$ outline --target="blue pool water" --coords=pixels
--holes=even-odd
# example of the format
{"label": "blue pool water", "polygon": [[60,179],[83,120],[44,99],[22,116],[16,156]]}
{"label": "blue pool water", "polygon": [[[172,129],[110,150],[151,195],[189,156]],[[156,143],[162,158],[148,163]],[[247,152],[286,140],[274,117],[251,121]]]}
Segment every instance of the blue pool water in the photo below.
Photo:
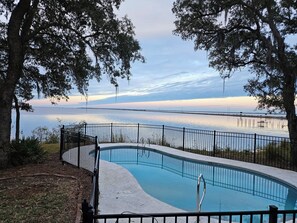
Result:
{"label": "blue pool water", "polygon": [[[118,164],[130,171],[137,180],[145,192],[162,201],[178,208],[188,211],[198,211],[197,196],[197,178],[202,173],[206,181],[206,192],[204,200],[201,207],[201,211],[229,211],[252,210],[267,210],[269,205],[274,205],[281,209],[296,209],[297,191],[285,183],[254,173],[211,163],[200,162],[170,155],[157,151],[146,148],[136,147],[112,147],[101,150],[101,159]],[[199,192],[202,193],[203,183]]]}

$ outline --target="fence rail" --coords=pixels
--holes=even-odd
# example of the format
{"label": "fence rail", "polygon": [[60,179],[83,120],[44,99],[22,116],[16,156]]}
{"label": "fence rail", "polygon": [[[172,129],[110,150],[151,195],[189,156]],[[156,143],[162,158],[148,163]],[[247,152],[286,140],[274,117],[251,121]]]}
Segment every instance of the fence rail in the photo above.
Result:
{"label": "fence rail", "polygon": [[100,150],[96,142],[104,143],[109,142],[122,142],[137,143],[145,145],[150,144],[157,144],[171,147],[191,152],[207,155],[256,163],[289,169],[296,170],[296,167],[291,164],[289,139],[284,137],[268,136],[262,135],[203,130],[183,128],[161,125],[132,124],[114,123],[106,124],[87,124],[62,127],[61,132],[60,157],[63,161],[63,155],[66,151],[76,148],[78,157],[77,166],[80,167],[79,157],[81,156],[80,149],[81,145],[95,144],[95,152],[94,169],[92,179],[92,192],[89,203],[86,199],[82,204],[83,223],[92,223],[96,222],[109,223],[126,223],[137,222],[141,223],[148,222],[179,223],[219,222],[260,223],[267,222],[272,223],[283,222],[281,223],[290,222],[295,223],[297,210],[279,210],[274,206],[270,206],[269,210],[259,211],[227,212],[200,212],[166,213],[138,214],[129,213],[102,215],[98,215],[99,183],[99,170]]}
{"label": "fence rail", "polygon": [[93,222],[93,216],[98,214],[99,194],[99,172],[100,152],[100,148],[98,144],[97,136],[93,136],[87,135],[81,132],[81,126],[76,126],[71,128],[66,128],[62,127],[60,131],[61,131],[60,140],[60,160],[65,163],[65,159],[63,158],[63,154],[72,150],[76,153],[76,157],[77,157],[75,165],[79,168],[81,167],[81,157],[86,154],[82,152],[83,146],[90,145],[94,145],[94,149],[95,153],[94,158],[94,166],[91,186],[92,190],[88,203],[86,198],[82,204],[83,219],[88,222]]}
{"label": "fence rail", "polygon": [[[114,123],[105,123],[103,124],[84,124],[80,126],[78,130],[85,134],[98,137],[98,141],[101,143],[126,142],[131,143],[139,143],[144,145],[153,144],[163,145],[182,150],[205,155],[236,160],[266,165],[284,169],[297,170],[297,167],[291,159],[291,151],[289,138],[283,137],[241,133],[218,131],[203,130],[199,129],[185,128],[161,125],[136,124]],[[67,128],[76,128],[73,126],[67,126]]]}
{"label": "fence rail", "polygon": [[263,222],[276,223],[281,222],[283,223],[288,222],[295,223],[297,210],[287,211],[282,210],[278,210],[276,206],[270,206],[268,211],[253,211],[221,212],[196,212],[174,213],[163,213],[141,214],[125,213],[119,214],[97,215],[93,217],[101,223],[112,223],[116,222],[125,223],[129,223],[133,222],[140,223],[144,223],[146,222],[151,223],[155,222],[160,223],[200,223],[198,222],[206,223],[215,222],[220,223],[225,222],[250,223],[265,223]]}

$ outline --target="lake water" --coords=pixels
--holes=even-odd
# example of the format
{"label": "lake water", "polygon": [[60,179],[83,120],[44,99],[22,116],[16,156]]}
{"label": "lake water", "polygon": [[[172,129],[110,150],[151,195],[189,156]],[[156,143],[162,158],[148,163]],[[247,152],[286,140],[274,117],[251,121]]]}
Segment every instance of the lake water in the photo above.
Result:
{"label": "lake water", "polygon": [[[205,130],[212,130],[232,132],[253,133],[265,135],[279,136],[288,137],[287,122],[285,119],[268,118],[242,117],[205,115],[193,114],[182,114],[158,112],[137,111],[117,110],[93,109],[70,108],[52,107],[48,108],[44,107],[36,107],[33,113],[22,112],[21,117],[21,128],[23,136],[30,136],[32,132],[35,128],[45,126],[49,128],[57,128],[61,125],[65,125],[77,123],[84,121],[89,124],[108,123],[133,123],[150,124],[165,125],[179,127],[193,128]],[[12,134],[13,136],[14,134],[15,121],[13,116],[12,127],[13,127]]]}

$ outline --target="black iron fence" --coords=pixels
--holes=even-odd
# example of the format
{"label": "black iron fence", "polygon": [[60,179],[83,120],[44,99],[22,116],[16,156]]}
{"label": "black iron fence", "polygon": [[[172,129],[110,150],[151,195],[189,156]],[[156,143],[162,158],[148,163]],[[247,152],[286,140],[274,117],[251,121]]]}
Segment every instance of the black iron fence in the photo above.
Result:
{"label": "black iron fence", "polygon": [[[130,222],[143,223],[147,222],[150,223],[200,223],[198,222],[206,223],[215,222],[219,223],[224,222],[224,223],[228,222],[249,223],[262,223],[266,222],[273,223],[283,223],[287,222],[294,223],[296,222],[296,216],[297,210],[287,211],[282,210],[278,210],[276,206],[270,206],[268,211],[254,211],[232,212],[196,212],[174,213],[163,213],[141,214],[125,213],[119,214],[97,215],[93,217],[101,223],[132,223]],[[91,221],[85,223],[91,223]]]}
{"label": "black iron fence", "polygon": [[[83,203],[82,202],[83,220],[89,222],[93,222],[93,216],[98,214],[99,194],[99,170],[100,152],[100,148],[98,145],[97,137],[84,134],[80,130],[80,126],[75,126],[75,128],[64,128],[64,125],[60,131],[60,160],[63,162],[68,162],[73,165],[77,166],[78,168],[82,167],[86,169],[88,166],[81,166],[86,162],[81,162],[81,158],[84,157],[89,156],[89,153],[85,154],[83,150],[90,146],[94,146],[95,155],[94,156],[93,174],[92,179],[92,189],[90,197],[88,203],[85,199]],[[70,158],[66,156],[71,156],[71,160]]]}
{"label": "black iron fence", "polygon": [[83,146],[94,144],[95,155],[94,166],[92,181],[92,193],[88,203],[85,199],[82,205],[83,218],[82,222],[87,223],[96,222],[109,223],[154,222],[180,223],[219,222],[260,223],[267,222],[271,223],[284,222],[290,222],[295,223],[297,210],[279,210],[274,206],[270,206],[269,210],[259,211],[225,212],[200,212],[166,213],[138,214],[128,213],[102,215],[98,214],[99,192],[99,170],[100,150],[96,142],[104,143],[109,142],[123,142],[138,143],[143,145],[156,144],[201,154],[263,164],[267,165],[297,170],[290,162],[289,138],[249,134],[237,133],[181,128],[159,125],[129,124],[85,124],[77,126],[69,126],[61,129],[60,157],[63,162],[63,155],[72,148],[77,154],[77,166],[80,167],[81,150]]}
{"label": "black iron fence", "polygon": [[[154,144],[168,146],[174,148],[199,154],[248,162],[266,165],[285,169],[296,170],[297,168],[291,160],[291,152],[289,138],[285,137],[270,136],[264,135],[229,132],[219,131],[215,131],[176,127],[161,125],[133,124],[112,123],[105,124],[84,124],[80,126],[79,131],[87,135],[97,136],[100,143],[110,143],[119,142],[138,143],[144,145]],[[67,126],[67,128],[74,128],[74,126]]]}
{"label": "black iron fence", "polygon": [[76,155],[76,162],[77,160],[76,166],[79,168],[81,164],[81,160],[80,160],[83,147],[89,145],[94,145],[95,150],[97,146],[97,137],[84,134],[81,132],[79,127],[73,128],[64,128],[64,125],[61,129],[60,134],[60,160],[65,161],[65,159],[63,159],[63,154],[71,149],[75,149],[77,154]]}

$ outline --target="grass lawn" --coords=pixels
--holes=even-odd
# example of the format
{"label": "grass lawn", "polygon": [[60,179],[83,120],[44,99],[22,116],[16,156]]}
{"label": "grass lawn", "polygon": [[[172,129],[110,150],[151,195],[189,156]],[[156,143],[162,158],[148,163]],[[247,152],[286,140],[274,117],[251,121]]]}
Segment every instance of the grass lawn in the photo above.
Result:
{"label": "grass lawn", "polygon": [[48,153],[45,161],[40,164],[31,164],[0,170],[0,223],[11,223],[28,222],[32,223],[47,222],[71,223],[76,221],[78,216],[80,216],[79,206],[84,198],[89,199],[91,191],[91,173],[85,170],[79,169],[70,165],[63,165],[59,159],[59,144],[42,144],[43,148]]}

